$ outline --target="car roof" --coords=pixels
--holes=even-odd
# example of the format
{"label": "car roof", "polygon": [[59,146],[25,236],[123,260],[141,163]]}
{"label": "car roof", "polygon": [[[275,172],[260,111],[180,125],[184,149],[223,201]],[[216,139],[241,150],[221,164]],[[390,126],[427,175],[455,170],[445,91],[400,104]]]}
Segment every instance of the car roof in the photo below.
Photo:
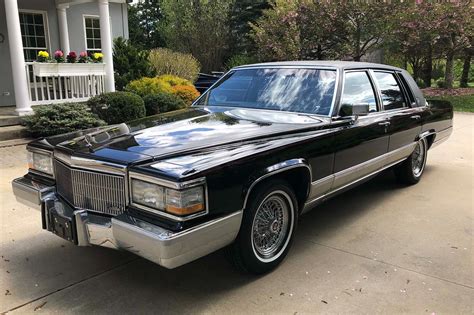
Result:
{"label": "car roof", "polygon": [[336,61],[314,60],[310,60],[306,61],[285,61],[271,62],[252,64],[244,65],[233,68],[235,69],[257,67],[285,67],[289,66],[302,67],[323,67],[334,68],[343,70],[348,69],[364,69],[368,68],[373,69],[381,69],[402,71],[402,69],[388,65],[382,64],[365,62],[347,61]]}

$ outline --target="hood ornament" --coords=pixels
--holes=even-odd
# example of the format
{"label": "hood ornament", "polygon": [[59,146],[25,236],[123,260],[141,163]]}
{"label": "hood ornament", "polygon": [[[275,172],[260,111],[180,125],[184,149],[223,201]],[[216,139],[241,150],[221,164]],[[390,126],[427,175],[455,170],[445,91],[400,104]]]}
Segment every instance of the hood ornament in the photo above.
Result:
{"label": "hood ornament", "polygon": [[88,149],[90,153],[95,153],[93,147],[91,143],[91,140],[93,143],[93,140],[91,136],[89,135],[84,135],[84,141],[86,142],[86,146]]}

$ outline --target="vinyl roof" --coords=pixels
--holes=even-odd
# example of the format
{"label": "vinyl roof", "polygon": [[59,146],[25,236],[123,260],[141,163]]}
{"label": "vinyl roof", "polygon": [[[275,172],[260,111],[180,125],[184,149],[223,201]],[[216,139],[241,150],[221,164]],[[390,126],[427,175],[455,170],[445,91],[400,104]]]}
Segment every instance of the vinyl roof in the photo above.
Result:
{"label": "vinyl roof", "polygon": [[293,66],[302,67],[300,66],[316,67],[320,66],[341,69],[356,69],[363,68],[382,69],[395,70],[402,71],[402,69],[388,65],[381,64],[375,63],[362,62],[348,61],[333,61],[316,60],[312,61],[287,61],[271,62],[254,64],[244,65],[235,68],[261,67],[272,67],[289,66]]}

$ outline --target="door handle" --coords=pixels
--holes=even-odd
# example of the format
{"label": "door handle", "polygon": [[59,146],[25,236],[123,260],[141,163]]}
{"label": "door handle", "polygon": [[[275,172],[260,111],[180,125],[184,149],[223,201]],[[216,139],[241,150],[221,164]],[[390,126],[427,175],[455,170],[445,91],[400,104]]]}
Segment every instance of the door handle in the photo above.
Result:
{"label": "door handle", "polygon": [[421,118],[421,116],[419,115],[414,115],[409,118],[416,120],[422,119]]}
{"label": "door handle", "polygon": [[389,121],[385,121],[383,122],[379,122],[378,125],[383,126],[389,126],[391,123]]}

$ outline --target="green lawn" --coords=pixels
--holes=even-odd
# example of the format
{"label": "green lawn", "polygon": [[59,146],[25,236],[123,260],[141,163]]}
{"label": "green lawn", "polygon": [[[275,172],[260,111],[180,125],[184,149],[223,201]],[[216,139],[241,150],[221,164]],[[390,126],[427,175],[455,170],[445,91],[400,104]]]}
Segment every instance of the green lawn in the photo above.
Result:
{"label": "green lawn", "polygon": [[459,96],[435,96],[427,97],[428,100],[443,100],[451,102],[453,106],[455,111],[472,112],[474,112],[474,95],[461,95]]}

